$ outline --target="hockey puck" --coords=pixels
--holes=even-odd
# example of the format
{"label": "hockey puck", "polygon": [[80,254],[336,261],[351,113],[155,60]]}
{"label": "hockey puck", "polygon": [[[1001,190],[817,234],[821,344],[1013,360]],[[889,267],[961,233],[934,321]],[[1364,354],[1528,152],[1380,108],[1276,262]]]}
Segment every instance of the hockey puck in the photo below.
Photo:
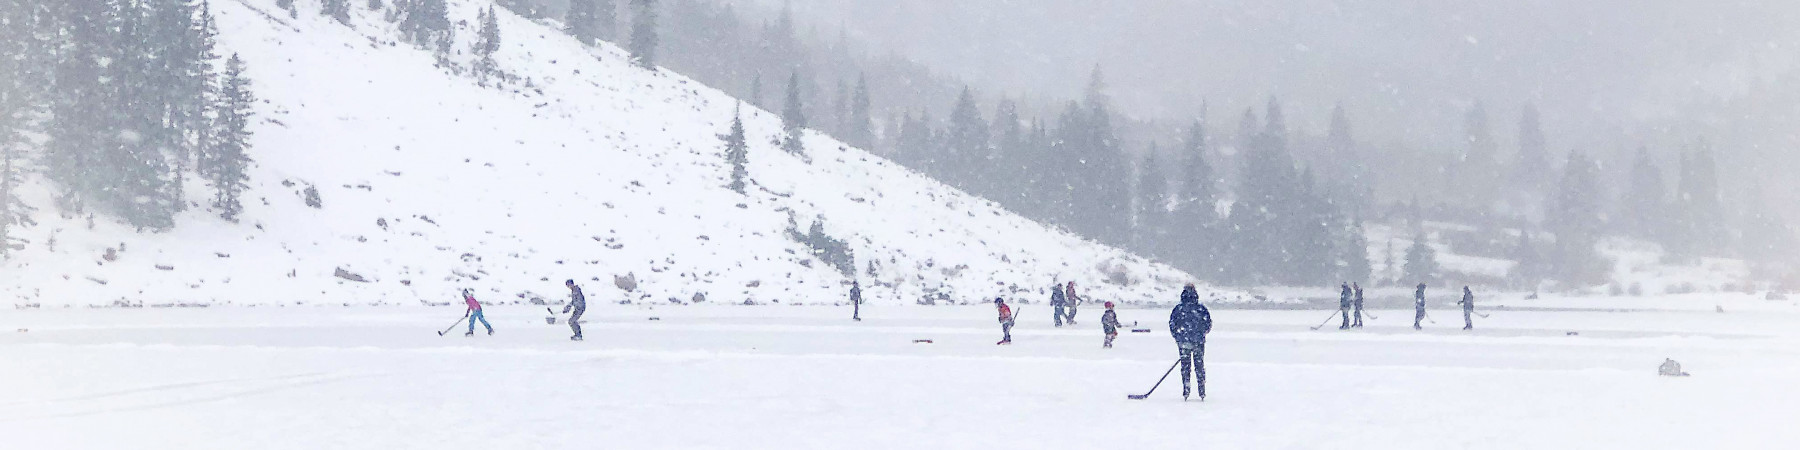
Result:
{"label": "hockey puck", "polygon": [[911,342],[916,343],[930,344],[933,343],[933,340],[929,339],[916,339]]}

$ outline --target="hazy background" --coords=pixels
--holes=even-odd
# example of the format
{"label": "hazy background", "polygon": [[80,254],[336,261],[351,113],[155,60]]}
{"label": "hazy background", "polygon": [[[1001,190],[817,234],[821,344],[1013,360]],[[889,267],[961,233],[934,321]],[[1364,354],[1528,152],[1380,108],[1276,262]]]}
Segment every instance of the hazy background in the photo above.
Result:
{"label": "hazy background", "polygon": [[[1332,103],[1343,102],[1357,119],[1364,136],[1404,139],[1415,145],[1448,145],[1458,139],[1462,112],[1475,100],[1485,101],[1501,126],[1512,122],[1526,101],[1539,105],[1553,149],[1612,144],[1624,133],[1641,133],[1646,124],[1670,128],[1682,119],[1703,120],[1697,107],[1749,94],[1792,73],[1800,45],[1800,2],[1653,0],[1450,2],[1434,0],[879,0],[757,0],[770,7],[791,6],[796,15],[821,27],[846,27],[850,34],[977,84],[1017,91],[1038,91],[1078,97],[1092,65],[1102,65],[1121,111],[1142,118],[1177,118],[1197,115],[1204,100],[1217,117],[1228,118],[1274,94],[1292,109],[1290,123],[1311,130],[1324,129]],[[1503,144],[1514,136],[1497,126]]]}

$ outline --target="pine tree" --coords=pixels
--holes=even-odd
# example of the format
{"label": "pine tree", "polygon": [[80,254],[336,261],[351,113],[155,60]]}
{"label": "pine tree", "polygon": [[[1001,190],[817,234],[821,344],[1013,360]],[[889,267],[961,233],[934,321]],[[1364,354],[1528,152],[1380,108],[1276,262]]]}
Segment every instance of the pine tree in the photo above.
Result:
{"label": "pine tree", "polygon": [[401,10],[402,18],[399,24],[400,29],[407,40],[416,45],[440,53],[448,53],[453,37],[446,0],[413,0],[402,4]]}
{"label": "pine tree", "polygon": [[1546,218],[1550,229],[1556,238],[1550,263],[1555,277],[1566,282],[1575,283],[1595,282],[1604,275],[1606,268],[1602,266],[1594,250],[1602,220],[1599,202],[1598,167],[1580,152],[1570,152],[1556,195],[1552,200],[1550,211]]}
{"label": "pine tree", "polygon": [[167,40],[178,40],[188,29],[166,27],[156,19],[161,11],[172,11],[171,15],[191,19],[185,5],[164,4],[155,9],[148,4],[122,3],[118,33],[119,58],[108,65],[109,78],[116,83],[118,104],[112,110],[118,117],[119,146],[110,148],[103,166],[112,175],[102,180],[108,185],[102,192],[113,210],[138,229],[166,230],[174,226],[175,200],[168,177],[172,172],[165,151],[182,147],[180,130],[170,124],[171,105],[176,103],[170,90],[180,91],[180,71],[187,67],[172,67],[165,63],[191,56],[182,51],[169,52]]}
{"label": "pine tree", "polygon": [[1167,240],[1168,220],[1168,182],[1158,161],[1159,148],[1154,141],[1149,144],[1144,161],[1139,167],[1138,195],[1134,205],[1136,214],[1134,241],[1136,248],[1140,251],[1153,254],[1161,252]]}
{"label": "pine tree", "polygon": [[597,19],[596,0],[570,0],[564,19],[566,31],[578,41],[585,45],[596,45],[600,40]]}
{"label": "pine tree", "polygon": [[725,157],[727,164],[731,166],[728,188],[740,194],[745,194],[746,188],[748,155],[747,136],[741,118],[741,112],[734,111],[734,118],[729,133],[720,136],[725,144]]}
{"label": "pine tree", "polygon": [[496,12],[492,5],[481,12],[479,17],[480,27],[472,51],[476,55],[475,70],[476,74],[485,84],[488,79],[500,75],[500,70],[494,58],[494,54],[501,48],[501,37]]}
{"label": "pine tree", "polygon": [[1493,199],[1496,186],[1494,182],[1495,160],[1497,145],[1493,137],[1485,107],[1478,101],[1465,115],[1465,146],[1464,151],[1453,167],[1454,173],[1452,190],[1470,211],[1486,212]]}
{"label": "pine tree", "polygon": [[992,122],[990,126],[993,156],[989,165],[991,174],[985,184],[989,189],[991,198],[1022,214],[1028,214],[1021,201],[1029,188],[1029,166],[1028,151],[1024,149],[1026,133],[1015,102],[1002,97],[996,105]]}
{"label": "pine tree", "polygon": [[830,134],[839,137],[841,141],[848,127],[850,103],[851,103],[849,87],[845,82],[840,79],[837,83],[832,111],[832,120],[829,122],[831,127]]}
{"label": "pine tree", "polygon": [[1342,280],[1361,280],[1367,284],[1374,285],[1373,274],[1366,235],[1364,231],[1363,221],[1359,218],[1354,218],[1350,223],[1347,239],[1342,247],[1340,257],[1344,262],[1343,271],[1338,278]]}
{"label": "pine tree", "polygon": [[321,14],[332,18],[342,24],[346,25],[350,25],[350,7],[349,0],[321,0],[322,7]]}
{"label": "pine tree", "polygon": [[1436,280],[1439,269],[1435,251],[1428,243],[1427,235],[1421,230],[1415,236],[1411,245],[1407,251],[1403,270],[1405,283],[1430,283]]}
{"label": "pine tree", "polygon": [[765,107],[762,98],[763,85],[761,75],[759,71],[758,73],[753,74],[750,87],[750,93],[748,99],[749,103],[754,106],[760,108]]}
{"label": "pine tree", "polygon": [[1527,202],[1534,199],[1541,199],[1547,195],[1552,173],[1545,137],[1543,133],[1538,112],[1534,105],[1527,104],[1522,112],[1519,124],[1518,139],[1519,148],[1513,164],[1512,179],[1514,189],[1520,197],[1519,202]]}
{"label": "pine tree", "polygon": [[1190,128],[1182,153],[1185,163],[1177,201],[1168,226],[1168,232],[1171,238],[1170,247],[1179,253],[1173,259],[1189,272],[1208,280],[1217,280],[1219,266],[1218,261],[1219,243],[1217,237],[1217,182],[1213,169],[1206,159],[1210,149],[1204,123],[1197,120]]}
{"label": "pine tree", "polygon": [[1390,284],[1398,284],[1403,274],[1397,259],[1394,247],[1394,241],[1390,238],[1386,243],[1384,249],[1384,262],[1381,281]]}
{"label": "pine tree", "polygon": [[1722,229],[1723,211],[1715,164],[1711,152],[1704,148],[1683,157],[1676,201],[1678,212],[1678,236],[1671,240],[1672,251],[1680,256],[1714,255],[1722,247],[1721,243],[1724,233]]}
{"label": "pine tree", "polygon": [[988,124],[981,116],[977,108],[972,91],[965,86],[952,110],[949,126],[945,138],[945,149],[949,153],[938,167],[939,172],[932,175],[955,187],[980,194],[987,194],[989,186],[976,186],[976,180],[981,180],[992,164],[988,159],[991,154]]}
{"label": "pine tree", "polygon": [[1325,178],[1333,188],[1331,197],[1347,206],[1354,207],[1364,207],[1373,202],[1372,191],[1369,187],[1374,178],[1369,173],[1363,157],[1358,151],[1352,133],[1352,126],[1341,103],[1334,107],[1325,143],[1326,156],[1322,163],[1335,168],[1327,171]]}
{"label": "pine tree", "polygon": [[596,40],[615,40],[620,34],[618,8],[616,0],[590,0],[593,5],[594,36]]}
{"label": "pine tree", "polygon": [[1074,139],[1068,150],[1072,152],[1065,155],[1074,157],[1064,162],[1070,165],[1064,172],[1072,187],[1072,229],[1103,243],[1125,244],[1130,242],[1130,164],[1118,142],[1111,120],[1110,101],[1105,93],[1106,87],[1101,69],[1097,65],[1091,74],[1082,106],[1084,110],[1077,128],[1063,132]]}
{"label": "pine tree", "polygon": [[802,141],[807,124],[807,120],[803,111],[803,105],[801,101],[799,72],[795,71],[790,77],[787,87],[786,99],[782,113],[783,125],[783,137],[781,143],[782,149],[791,154],[804,156],[804,145]]}
{"label": "pine tree", "polygon": [[633,63],[640,67],[653,69],[656,65],[656,49],[658,44],[657,19],[657,0],[631,0],[633,11],[632,24],[633,26],[629,45]]}
{"label": "pine tree", "polygon": [[1529,231],[1521,231],[1519,240],[1516,244],[1510,256],[1516,263],[1511,272],[1511,277],[1517,287],[1530,289],[1535,292],[1545,273],[1545,263],[1533,240]]}
{"label": "pine tree", "polygon": [[27,83],[31,83],[30,64],[35,61],[30,12],[21,0],[0,0],[0,259],[4,259],[11,251],[12,226],[28,222],[28,209],[20,199],[18,189],[22,182],[23,161],[20,155],[28,120],[34,100]]}
{"label": "pine tree", "polygon": [[873,134],[871,130],[871,101],[866,76],[859,75],[853,96],[847,121],[844,131],[846,142],[853,146],[867,150],[873,150]]}
{"label": "pine tree", "polygon": [[221,217],[234,223],[242,210],[240,195],[248,188],[248,167],[252,161],[248,154],[250,147],[249,139],[253,133],[249,128],[250,121],[254,114],[253,105],[256,99],[249,88],[249,81],[244,75],[244,63],[235,53],[227,60],[221,84],[220,103],[217,108],[218,134],[217,148],[209,165],[214,168],[209,180],[216,193],[213,205],[220,210]]}
{"label": "pine tree", "polygon": [[1645,148],[1639,148],[1630,176],[1630,184],[1621,202],[1618,217],[1621,221],[1621,229],[1630,235],[1647,239],[1659,239],[1665,236],[1669,212],[1666,207],[1667,192],[1662,175]]}

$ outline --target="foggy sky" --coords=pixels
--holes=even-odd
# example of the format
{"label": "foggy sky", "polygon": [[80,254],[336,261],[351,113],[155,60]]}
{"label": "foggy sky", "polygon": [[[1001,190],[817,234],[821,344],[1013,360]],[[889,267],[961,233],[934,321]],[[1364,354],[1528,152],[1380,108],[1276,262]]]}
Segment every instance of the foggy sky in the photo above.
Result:
{"label": "foggy sky", "polygon": [[1800,2],[1660,0],[1516,0],[1477,2],[1425,0],[762,0],[774,4],[789,1],[799,16],[816,24],[843,24],[855,35],[981,85],[1033,90],[1076,97],[1094,63],[1103,65],[1120,108],[1145,118],[1192,117],[1205,99],[1214,121],[1233,120],[1241,109],[1279,95],[1297,126],[1322,130],[1332,104],[1342,100],[1367,134],[1407,139],[1413,146],[1453,143],[1461,111],[1476,100],[1486,101],[1501,136],[1510,141],[1509,127],[1526,101],[1539,104],[1554,148],[1601,144],[1592,135],[1641,119],[1667,116],[1698,97],[1740,93],[1755,79],[1789,71],[1800,51]]}

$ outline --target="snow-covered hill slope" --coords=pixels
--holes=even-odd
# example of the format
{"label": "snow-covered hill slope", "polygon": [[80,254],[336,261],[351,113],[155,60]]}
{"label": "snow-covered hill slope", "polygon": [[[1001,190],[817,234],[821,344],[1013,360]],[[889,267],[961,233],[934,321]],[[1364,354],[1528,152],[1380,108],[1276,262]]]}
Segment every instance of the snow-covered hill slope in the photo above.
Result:
{"label": "snow-covered hill slope", "polygon": [[[484,87],[464,71],[437,64],[431,53],[399,41],[393,25],[357,2],[351,27],[317,15],[317,1],[300,0],[300,17],[291,19],[270,0],[215,1],[222,54],[241,53],[259,98],[253,156],[257,162],[242,224],[226,223],[205,209],[202,187],[189,189],[196,204],[169,233],[141,234],[103,218],[61,217],[48,208],[22,235],[29,244],[0,270],[0,289],[18,305],[173,304],[408,304],[452,302],[458,288],[474,287],[485,302],[563,299],[562,279],[579,279],[596,301],[692,301],[698,293],[711,303],[828,303],[842,301],[851,280],[823,264],[786,234],[793,216],[802,232],[823,216],[826,231],[854,247],[859,278],[873,303],[912,303],[942,293],[952,302],[982,301],[999,295],[1041,301],[1053,281],[1074,281],[1093,299],[1171,302],[1187,274],[1034,223],[863,151],[815,134],[806,139],[810,163],[782,152],[770,140],[780,132],[777,116],[743,107],[751,142],[749,171],[756,183],[747,197],[726,189],[721,140],[738,101],[676,74],[633,68],[616,46],[584,47],[552,28],[499,10],[504,47],[497,56],[501,69],[521,79],[501,87]],[[460,29],[451,64],[467,68],[473,21],[487,0],[451,0],[451,16]],[[303,191],[316,186],[323,207],[308,207]],[[28,202],[49,205],[42,185]],[[1237,294],[1210,290],[1222,300],[1241,300]]]}

